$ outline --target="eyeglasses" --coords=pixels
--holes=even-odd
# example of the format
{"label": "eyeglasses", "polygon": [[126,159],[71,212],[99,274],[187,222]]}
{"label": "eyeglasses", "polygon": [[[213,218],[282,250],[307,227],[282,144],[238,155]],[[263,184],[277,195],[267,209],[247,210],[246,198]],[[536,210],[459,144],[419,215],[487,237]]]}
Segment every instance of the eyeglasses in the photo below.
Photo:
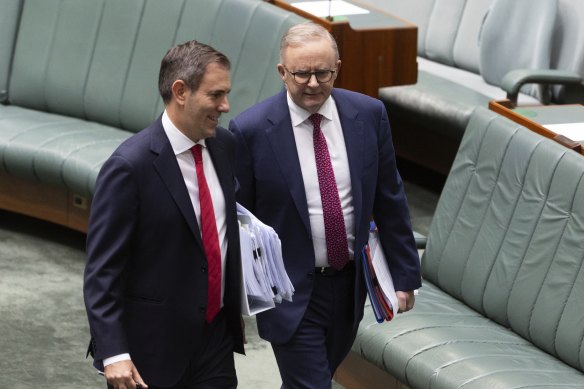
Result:
{"label": "eyeglasses", "polygon": [[329,82],[332,78],[336,70],[319,70],[311,72],[302,71],[292,72],[286,68],[283,64],[284,69],[290,74],[292,75],[295,82],[302,85],[304,84],[308,84],[312,76],[314,75],[318,83],[325,83]]}

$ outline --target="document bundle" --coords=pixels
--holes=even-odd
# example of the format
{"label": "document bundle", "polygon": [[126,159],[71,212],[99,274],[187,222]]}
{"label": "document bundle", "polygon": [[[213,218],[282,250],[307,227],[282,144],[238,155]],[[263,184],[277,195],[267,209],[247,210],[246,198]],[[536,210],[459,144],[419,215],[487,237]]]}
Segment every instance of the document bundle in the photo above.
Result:
{"label": "document bundle", "polygon": [[373,226],[370,232],[368,245],[364,247],[362,252],[363,270],[369,297],[377,322],[390,321],[399,308],[398,301],[395,291],[392,278],[380,242],[377,229]]}
{"label": "document bundle", "polygon": [[294,288],[286,272],[282,256],[281,241],[273,228],[263,223],[244,207],[237,203],[237,209],[240,235],[242,270],[242,313],[246,315],[251,316],[263,311],[274,308],[276,303],[280,303],[284,300],[291,301],[294,292]]}

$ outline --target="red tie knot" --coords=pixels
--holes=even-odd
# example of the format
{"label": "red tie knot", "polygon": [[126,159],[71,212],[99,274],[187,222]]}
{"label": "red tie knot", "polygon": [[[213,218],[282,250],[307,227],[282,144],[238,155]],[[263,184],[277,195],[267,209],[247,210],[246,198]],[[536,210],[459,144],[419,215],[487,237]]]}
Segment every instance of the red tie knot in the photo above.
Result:
{"label": "red tie knot", "polygon": [[322,120],[322,115],[318,113],[313,113],[309,118],[309,119],[312,123],[314,128],[320,128],[321,118]]}
{"label": "red tie knot", "polygon": [[191,149],[194,159],[196,164],[200,164],[202,161],[202,145],[200,144],[195,144]]}

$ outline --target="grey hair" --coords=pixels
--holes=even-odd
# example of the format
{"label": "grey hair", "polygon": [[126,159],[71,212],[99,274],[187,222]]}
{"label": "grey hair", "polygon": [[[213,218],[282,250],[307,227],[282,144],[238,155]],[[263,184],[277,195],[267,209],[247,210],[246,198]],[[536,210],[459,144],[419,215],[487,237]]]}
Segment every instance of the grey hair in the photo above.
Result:
{"label": "grey hair", "polygon": [[317,41],[323,39],[328,40],[335,53],[335,60],[339,59],[339,53],[336,41],[332,35],[322,26],[313,22],[306,22],[292,26],[283,36],[280,43],[280,63],[284,63],[283,55],[287,47],[297,47],[309,42]]}

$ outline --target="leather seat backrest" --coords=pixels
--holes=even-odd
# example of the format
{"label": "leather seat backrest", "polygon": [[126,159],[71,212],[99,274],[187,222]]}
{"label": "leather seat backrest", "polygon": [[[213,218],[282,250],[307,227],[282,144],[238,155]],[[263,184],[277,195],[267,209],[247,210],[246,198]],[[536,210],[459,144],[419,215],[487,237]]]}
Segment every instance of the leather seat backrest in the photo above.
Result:
{"label": "leather seat backrest", "polygon": [[425,36],[425,53],[420,55],[431,60],[439,62],[443,64],[452,66],[454,65],[453,48],[463,13],[467,0],[435,0],[434,4]]}
{"label": "leather seat backrest", "polygon": [[479,74],[480,54],[480,39],[484,23],[493,0],[470,0],[466,2],[461,17],[453,47],[453,60],[456,67],[470,71]]}
{"label": "leather seat backrest", "polygon": [[5,0],[0,3],[0,103],[6,102],[8,98],[8,80],[10,72],[15,41],[22,4],[22,0]]}
{"label": "leather seat backrest", "polygon": [[[558,8],[557,0],[494,0],[482,30],[480,48],[480,73],[486,82],[493,85],[499,86],[503,77],[511,70],[520,69],[546,69],[550,67],[551,56],[552,36]],[[533,86],[529,85],[521,90],[535,97],[540,95]]]}
{"label": "leather seat backrest", "polygon": [[[276,70],[281,32],[304,19],[261,0],[183,0],[161,1],[131,0],[27,0],[24,5],[14,59],[13,71],[10,80],[10,103],[29,108],[77,117],[133,131],[139,131],[162,112],[163,106],[157,87],[160,60],[171,46],[192,39],[207,43],[224,52],[232,62],[232,92],[229,97],[232,111],[221,119],[225,125],[229,118],[266,95],[277,93],[283,87]],[[254,72],[249,72],[253,62],[256,66]],[[271,70],[259,72],[261,66]],[[253,51],[253,58],[245,50]],[[246,70],[239,70],[240,63]]]}
{"label": "leather seat backrest", "polygon": [[[573,71],[584,77],[584,2],[580,0],[559,0],[558,9],[558,20],[556,23],[553,36],[551,66],[554,69]],[[584,88],[568,88],[560,85],[553,87],[552,98],[557,103],[584,103]]]}
{"label": "leather seat backrest", "polygon": [[584,294],[584,207],[584,158],[579,154],[518,125],[480,106],[473,113],[433,217],[426,250],[422,260],[423,277],[479,312],[524,337],[542,349],[580,370],[584,368],[584,312],[582,305]]}
{"label": "leather seat backrest", "polygon": [[229,29],[222,26],[234,26],[240,23],[245,8],[251,8],[246,4],[240,4],[239,9],[234,4],[227,2],[226,6],[215,22],[216,29],[210,41],[212,45],[226,54],[232,62],[232,90],[229,96],[231,107],[230,113],[222,117],[224,125],[228,124],[229,119],[257,102],[275,94],[283,88],[283,84],[276,67],[280,60],[279,55],[280,39],[287,29],[293,25],[306,21],[292,13],[284,12],[280,9],[265,3],[261,3],[250,12],[245,30]]}
{"label": "leather seat backrest", "polygon": [[367,3],[371,4],[377,8],[403,19],[416,25],[418,29],[417,42],[417,50],[419,55],[425,56],[425,47],[426,33],[430,19],[431,14],[436,0],[410,0],[406,1],[402,0],[367,0]]}

